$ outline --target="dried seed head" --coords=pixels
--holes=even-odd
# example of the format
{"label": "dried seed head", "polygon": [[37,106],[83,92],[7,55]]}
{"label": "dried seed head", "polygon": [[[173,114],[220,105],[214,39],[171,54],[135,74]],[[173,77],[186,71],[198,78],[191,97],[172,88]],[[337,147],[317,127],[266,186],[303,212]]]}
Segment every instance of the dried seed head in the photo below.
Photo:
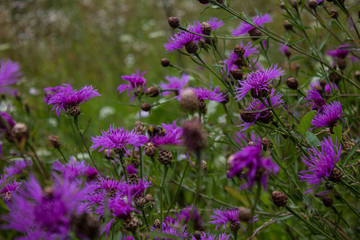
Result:
{"label": "dried seed head", "polygon": [[146,203],[147,203],[145,198],[143,197],[137,197],[139,198],[135,199],[135,205],[140,208],[143,208]]}
{"label": "dried seed head", "polygon": [[344,58],[338,58],[336,62],[336,63],[339,68],[339,69],[344,70],[346,68],[347,64],[346,59]]}
{"label": "dried seed head", "polygon": [[261,111],[260,116],[258,120],[259,121],[265,124],[268,124],[273,121],[273,114],[270,110],[266,110],[262,112]]}
{"label": "dried seed head", "polygon": [[194,118],[194,119],[187,121],[184,122],[182,127],[183,131],[183,135],[184,143],[188,150],[195,152],[199,151],[205,147],[207,143],[207,138],[206,133],[201,122],[200,122],[198,118]]}
{"label": "dried seed head", "polygon": [[170,62],[169,59],[165,58],[162,58],[161,60],[161,64],[163,67],[167,67],[170,66]]}
{"label": "dried seed head", "polygon": [[149,144],[148,142],[144,149],[145,155],[149,157],[154,157],[156,154],[156,150],[157,150],[153,143],[149,142]]}
{"label": "dried seed head", "polygon": [[87,240],[88,239],[92,240],[93,239],[97,239],[100,233],[100,227],[101,225],[97,219],[93,216],[87,213],[83,213],[80,215],[76,215],[71,218],[71,227],[77,236],[82,240],[85,236]]}
{"label": "dried seed head", "polygon": [[338,13],[337,10],[333,9],[331,9],[329,13],[330,17],[334,19],[336,19],[338,17]]}
{"label": "dried seed head", "polygon": [[139,181],[138,175],[135,173],[131,174],[129,174],[129,182],[135,184],[137,184]]}
{"label": "dried seed head", "polygon": [[327,82],[323,79],[322,78],[319,82],[321,87],[324,88],[326,86]]}
{"label": "dried seed head", "polygon": [[209,23],[205,22],[201,23],[202,34],[203,33],[205,35],[210,35],[212,30],[211,25]]}
{"label": "dried seed head", "polygon": [[176,17],[170,17],[168,18],[168,22],[170,26],[170,27],[174,28],[178,28],[180,25],[180,20]]}
{"label": "dried seed head", "polygon": [[264,151],[265,151],[273,147],[273,144],[269,138],[265,137],[263,138],[262,139],[262,146]]}
{"label": "dried seed head", "polygon": [[355,77],[359,82],[360,80],[360,71],[356,71],[355,73]]}
{"label": "dried seed head", "polygon": [[145,197],[145,199],[147,203],[150,202],[154,202],[155,201],[152,195],[150,194],[146,194]]}
{"label": "dried seed head", "polygon": [[160,229],[161,225],[161,223],[159,219],[155,219],[153,225],[154,228]]}
{"label": "dried seed head", "polygon": [[255,120],[255,115],[252,113],[250,113],[240,110],[241,119],[245,122],[249,123],[253,123]]}
{"label": "dried seed head", "polygon": [[281,207],[285,206],[288,200],[288,197],[283,193],[279,191],[275,191],[273,192],[272,193],[272,199],[274,203],[277,207]]}
{"label": "dried seed head", "polygon": [[299,85],[299,84],[296,78],[292,77],[288,77],[290,78],[287,78],[286,83],[287,85],[290,89],[297,90],[297,89]]}
{"label": "dried seed head", "polygon": [[280,5],[281,10],[282,9],[285,9],[286,7],[285,3],[283,1]]}
{"label": "dried seed head", "polygon": [[323,196],[322,199],[322,201],[325,207],[331,207],[333,204],[333,199],[331,197],[327,196]]}
{"label": "dried seed head", "polygon": [[195,231],[195,233],[193,235],[196,240],[200,240],[201,238],[201,236],[202,232],[200,231]]}
{"label": "dried seed head", "polygon": [[249,222],[251,219],[251,214],[250,209],[243,207],[239,207],[238,210],[238,215],[239,221],[245,222]]}
{"label": "dried seed head", "polygon": [[146,112],[149,112],[151,109],[151,105],[148,103],[145,102],[141,104],[141,109]]}
{"label": "dried seed head", "polygon": [[334,83],[339,84],[340,80],[341,80],[341,76],[336,72],[331,72],[329,75],[329,77],[330,81]]}
{"label": "dried seed head", "polygon": [[205,100],[201,99],[199,99],[199,109],[200,113],[205,114],[206,114],[207,110],[206,104]]}
{"label": "dried seed head", "polygon": [[23,123],[16,123],[13,127],[11,131],[12,136],[16,138],[20,142],[25,140],[27,139],[29,135],[29,131],[27,125]]}
{"label": "dried seed head", "polygon": [[197,52],[199,48],[197,44],[198,43],[193,42],[195,41],[191,41],[187,43],[186,42],[185,47],[186,51],[190,54],[193,54]]}
{"label": "dried seed head", "polygon": [[248,32],[250,36],[255,37],[251,39],[256,40],[259,39],[256,37],[262,36],[262,32],[257,28],[255,28],[253,29]]}
{"label": "dried seed head", "polygon": [[337,182],[341,181],[342,177],[342,174],[340,170],[336,168],[335,167],[332,171],[332,173],[330,175],[329,180],[333,182]]}
{"label": "dried seed head", "polygon": [[74,116],[72,117],[76,117],[79,116],[81,112],[80,107],[79,105],[77,105],[69,107],[67,111],[68,111],[69,115]]}
{"label": "dried seed head", "polygon": [[293,29],[293,25],[287,20],[285,20],[284,23],[284,28],[287,30],[292,30]]}
{"label": "dried seed head", "polygon": [[137,227],[138,229],[139,224],[139,220],[135,216],[131,216],[131,217],[127,219],[123,222],[123,226],[125,229],[126,230],[132,232],[136,231]]}
{"label": "dried seed head", "polygon": [[165,165],[170,165],[172,161],[172,152],[164,149],[160,149],[159,152],[157,160],[161,163]]}
{"label": "dried seed head", "polygon": [[157,97],[160,93],[160,92],[159,88],[158,88],[154,86],[153,86],[149,88],[148,87],[146,94],[147,95],[151,97]]}
{"label": "dried seed head", "polygon": [[145,126],[142,122],[138,121],[136,121],[134,125],[134,130],[135,128],[136,133],[143,134],[144,134],[146,130]]}
{"label": "dried seed head", "polygon": [[198,110],[199,102],[199,101],[196,94],[194,90],[190,88],[187,88],[182,91],[181,90],[180,100],[180,104],[183,109],[192,113]]}
{"label": "dried seed head", "polygon": [[268,97],[269,94],[272,87],[271,84],[270,86],[269,84],[267,89],[261,89],[256,91],[255,87],[254,89],[253,87],[250,92],[252,97],[255,98],[264,98]]}
{"label": "dried seed head", "polygon": [[49,144],[51,148],[59,149],[61,145],[60,141],[59,140],[59,136],[49,136],[48,138]]}
{"label": "dried seed head", "polygon": [[233,221],[231,221],[230,224],[230,230],[234,232],[238,231],[240,228],[240,223]]}
{"label": "dried seed head", "polygon": [[235,70],[231,70],[231,72],[230,72],[234,79],[239,80],[241,80],[243,78],[243,74],[241,70],[239,69],[233,69]]}

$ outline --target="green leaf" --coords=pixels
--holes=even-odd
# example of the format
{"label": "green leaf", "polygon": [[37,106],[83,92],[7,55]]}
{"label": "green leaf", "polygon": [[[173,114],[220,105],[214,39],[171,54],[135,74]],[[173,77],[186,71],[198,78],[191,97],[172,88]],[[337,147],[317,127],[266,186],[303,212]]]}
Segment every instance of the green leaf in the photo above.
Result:
{"label": "green leaf", "polygon": [[319,140],[316,136],[316,135],[309,131],[306,131],[305,138],[307,142],[308,142],[310,146],[314,147],[315,146],[319,146]]}
{"label": "green leaf", "polygon": [[311,124],[311,122],[314,117],[316,113],[316,111],[311,111],[309,112],[301,119],[300,124],[298,128],[298,130],[302,135],[306,135],[305,134],[309,128]]}

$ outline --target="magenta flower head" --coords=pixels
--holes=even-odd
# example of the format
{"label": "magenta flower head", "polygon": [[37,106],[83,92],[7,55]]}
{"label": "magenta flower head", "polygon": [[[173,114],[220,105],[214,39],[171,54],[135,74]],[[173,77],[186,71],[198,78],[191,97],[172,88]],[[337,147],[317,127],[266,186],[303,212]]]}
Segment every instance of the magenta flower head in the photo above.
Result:
{"label": "magenta flower head", "polygon": [[129,146],[135,147],[139,147],[144,145],[148,141],[147,137],[143,135],[139,135],[135,130],[129,131],[123,128],[116,128],[113,124],[108,131],[101,131],[101,136],[92,137],[93,144],[90,148],[93,150],[100,147],[99,152],[107,148],[107,154],[109,157],[110,150],[113,149],[118,154],[122,154],[126,153],[132,155],[128,150]]}
{"label": "magenta flower head", "polygon": [[[343,44],[345,45],[341,45],[337,48],[339,49],[327,51],[326,54],[335,58],[341,58],[343,59],[347,57],[350,52],[350,51],[346,49],[350,47],[350,45],[348,44]],[[355,59],[358,61],[356,57]]]}
{"label": "magenta flower head", "polygon": [[18,160],[20,161],[15,161],[9,166],[4,168],[5,175],[8,177],[18,175],[23,173],[25,169],[31,166],[32,164],[33,163],[29,160]]}
{"label": "magenta flower head", "polygon": [[311,101],[311,103],[306,103],[308,104],[312,104],[311,110],[321,110],[322,108],[326,103],[326,99],[324,99],[321,95],[318,90],[315,89],[307,91],[307,95],[304,100]]}
{"label": "magenta flower head", "polygon": [[[214,215],[210,215],[210,218],[213,220],[208,223],[215,224],[216,224],[215,230],[222,226],[225,230],[225,225],[230,222],[230,228],[234,228],[230,230],[236,231],[240,229],[240,226],[245,232],[246,230],[244,226],[243,226],[239,220],[239,213],[238,209],[232,209],[226,210],[221,208],[219,209],[214,210]],[[257,216],[258,215],[254,216],[252,222],[258,221]]]}
{"label": "magenta flower head", "polygon": [[52,111],[54,109],[58,117],[62,111],[67,112],[71,115],[75,117],[80,114],[80,109],[79,105],[86,102],[92,98],[97,96],[101,96],[93,86],[85,86],[79,90],[74,90],[70,84],[65,84],[52,88],[44,88],[45,96],[44,101],[49,105],[53,105]]}
{"label": "magenta flower head", "polygon": [[[9,132],[16,123],[15,122],[12,118],[11,115],[5,112],[0,112],[0,140],[5,134],[9,133]],[[2,144],[0,141],[0,158],[2,155]]]}
{"label": "magenta flower head", "polygon": [[[197,43],[201,39],[205,40],[205,38],[201,36],[197,35],[195,34],[197,34],[204,35],[203,30],[203,26],[198,20],[191,25],[187,26],[187,30],[191,32],[182,31],[174,34],[168,41],[164,46],[167,52],[170,52],[181,49],[184,46],[188,49],[191,44],[189,43]],[[215,30],[223,25],[223,21],[216,19],[218,18],[212,18],[206,23],[210,26],[211,30]],[[194,33],[189,33],[192,32]]]}
{"label": "magenta flower head", "polygon": [[164,90],[163,95],[167,95],[171,94],[174,90],[178,90],[174,92],[178,95],[181,89],[185,87],[189,80],[189,76],[187,74],[183,74],[180,78],[173,76],[166,76],[165,79],[169,82],[167,83],[160,83],[161,90],[172,89],[173,91],[165,91]]}
{"label": "magenta flower head", "polygon": [[180,213],[176,216],[178,220],[183,221],[183,223],[188,224],[191,220],[193,227],[194,225],[194,229],[199,230],[204,230],[204,224],[197,209],[190,206],[187,207],[179,212]]}
{"label": "magenta flower head", "polygon": [[288,46],[284,44],[283,43],[279,49],[283,55],[287,56],[285,57],[290,57],[291,55],[291,53]]}
{"label": "magenta flower head", "polygon": [[321,111],[317,113],[311,123],[313,125],[316,127],[326,127],[326,126],[330,127],[330,129],[334,127],[338,120],[341,119],[342,113],[341,103],[337,101],[334,101],[329,104],[322,107]]}
{"label": "magenta flower head", "polygon": [[226,94],[225,94],[220,91],[220,87],[216,87],[213,91],[211,86],[209,90],[205,88],[195,87],[194,90],[199,100],[209,100],[219,102],[221,102],[225,100]]}
{"label": "magenta flower head", "polygon": [[[232,71],[240,68],[239,63],[239,59],[241,60],[240,63],[242,63],[242,58],[238,56],[238,54],[233,51],[229,56],[229,58],[224,60],[223,62],[225,71],[228,76],[231,70]],[[243,43],[242,41],[239,46],[244,50],[243,58],[247,58],[254,54],[258,54],[259,52],[257,48],[256,47],[252,47],[252,43],[250,42],[249,42],[245,45],[244,41]]]}
{"label": "magenta flower head", "polygon": [[225,233],[219,234],[218,236],[214,235],[207,234],[204,232],[202,232],[200,238],[201,239],[198,239],[193,236],[192,236],[191,240],[229,240],[231,237],[232,236]]}
{"label": "magenta flower head", "polygon": [[331,137],[322,139],[324,140],[319,142],[320,146],[321,150],[320,150],[315,147],[308,149],[309,157],[303,155],[301,159],[302,159],[303,163],[308,167],[308,170],[300,171],[299,173],[300,181],[305,181],[309,184],[313,186],[304,193],[314,192],[319,186],[322,181],[330,177],[334,169],[335,165],[340,158],[341,152],[341,144],[338,148],[336,143],[334,146]]}
{"label": "magenta flower head", "polygon": [[253,144],[243,148],[238,152],[230,156],[229,161],[229,166],[228,177],[232,178],[236,176],[240,179],[248,181],[240,187],[242,189],[247,188],[251,189],[255,182],[256,181],[261,182],[265,190],[267,186],[267,177],[270,171],[275,174],[279,171],[279,167],[271,161],[271,157],[264,158],[261,153],[262,148],[261,139],[259,136],[256,136],[252,133],[251,139]]}
{"label": "magenta flower head", "polygon": [[[163,228],[160,230],[159,228],[151,227],[150,226],[150,231],[159,233],[161,232],[164,234],[170,235],[176,237],[174,238],[179,238],[184,239],[188,238],[190,235],[186,230],[187,225],[181,225],[181,221],[179,219],[175,219],[169,216],[167,216],[164,221],[160,227]],[[164,238],[153,238],[157,240],[164,239]],[[170,238],[165,238],[167,239],[172,239]]]}
{"label": "magenta flower head", "polygon": [[[53,164],[52,169],[54,170],[62,173],[63,178],[67,179],[71,181],[76,180],[78,177],[83,176],[88,177],[91,179],[95,178],[97,174],[97,170],[91,167],[83,161],[76,161],[74,157],[70,156],[70,162],[64,165],[59,162],[58,161]],[[93,169],[94,170],[96,171],[96,173],[92,173]]]}
{"label": "magenta flower head", "polygon": [[163,122],[162,126],[165,132],[164,135],[161,135],[150,138],[154,145],[158,146],[169,145],[181,145],[182,143],[182,138],[181,140],[182,134],[182,128],[176,125],[177,124],[174,120],[172,124],[164,124]]}
{"label": "magenta flower head", "polygon": [[0,196],[4,198],[5,203],[10,203],[10,202],[12,199],[13,194],[17,192],[19,189],[21,185],[21,183],[14,180],[11,182],[9,181],[10,179],[11,178],[5,175],[4,176],[0,176]]}
{"label": "magenta flower head", "polygon": [[47,187],[43,191],[40,185],[34,177],[30,176],[29,182],[24,183],[24,185],[18,193],[14,195],[11,203],[9,206],[10,211],[3,219],[9,223],[3,227],[6,229],[13,229],[26,235],[26,239],[67,239],[71,225],[71,220],[74,215],[81,214],[85,210],[82,206],[82,202],[87,194],[87,188],[80,189],[78,185],[67,181],[56,181],[55,185],[51,187]]}
{"label": "magenta flower head", "polygon": [[10,60],[4,60],[2,59],[0,63],[0,94],[4,94],[15,95],[17,94],[17,90],[11,88],[10,85],[13,85],[17,83],[22,74],[20,70],[19,64]]}
{"label": "magenta flower head", "polygon": [[[239,36],[248,33],[251,35],[252,35],[252,31],[256,31],[258,29],[248,23],[244,22],[245,23],[240,24],[237,28],[232,31],[232,36]],[[264,14],[266,15],[259,14],[261,15],[251,18],[251,19],[254,25],[255,25],[258,27],[263,27],[261,26],[265,23],[272,22],[272,19],[270,15],[268,14]]]}
{"label": "magenta flower head", "polygon": [[128,95],[130,95],[130,91],[135,89],[135,91],[146,91],[146,87],[145,89],[146,83],[146,79],[143,77],[146,72],[145,71],[141,73],[139,72],[141,71],[137,70],[136,73],[132,73],[131,75],[124,75],[123,74],[122,79],[128,82],[130,84],[123,84],[119,85],[117,89],[119,91],[119,95],[120,94],[126,90],[128,91]]}
{"label": "magenta flower head", "polygon": [[235,96],[238,100],[238,101],[242,99],[249,91],[251,91],[251,95],[255,98],[263,97],[268,95],[269,91],[269,85],[272,83],[273,79],[279,78],[280,76],[284,75],[284,71],[279,68],[277,68],[277,64],[269,68],[265,69],[267,68],[262,67],[258,70],[247,75],[246,79],[243,81],[239,81],[241,87],[236,87],[236,96]]}

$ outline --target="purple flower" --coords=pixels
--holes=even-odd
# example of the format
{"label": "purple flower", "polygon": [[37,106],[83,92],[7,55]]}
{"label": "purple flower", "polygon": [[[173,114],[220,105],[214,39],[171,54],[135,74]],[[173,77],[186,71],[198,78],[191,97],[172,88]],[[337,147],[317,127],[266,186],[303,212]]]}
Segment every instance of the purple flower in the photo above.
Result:
{"label": "purple flower", "polygon": [[119,219],[125,219],[129,218],[132,212],[132,211],[137,210],[131,206],[130,203],[126,202],[124,198],[117,196],[112,198],[111,198],[109,202],[109,208],[114,216]]}
{"label": "purple flower", "polygon": [[317,87],[319,87],[323,88],[326,93],[337,90],[338,88],[336,84],[331,82],[330,83],[326,83],[324,87],[321,86],[320,81],[318,81],[314,83],[312,82],[311,81],[310,86],[311,88],[316,90]]}
{"label": "purple flower", "polygon": [[139,147],[144,145],[148,140],[146,136],[140,135],[133,130],[129,131],[123,128],[116,128],[113,124],[108,131],[101,131],[101,136],[92,137],[93,144],[90,148],[93,150],[100,147],[99,152],[107,148],[107,155],[109,156],[110,149],[114,149],[114,151],[121,154],[126,153],[132,155],[128,150],[128,145],[135,147]]}
{"label": "purple flower", "polygon": [[196,87],[194,90],[199,100],[209,100],[213,101],[220,102],[224,101],[225,99],[226,94],[225,94],[220,91],[220,87],[216,87],[213,91],[211,86],[209,90],[205,88]]}
{"label": "purple flower", "polygon": [[[177,238],[181,238],[184,239],[190,236],[190,235],[186,230],[186,225],[182,226],[181,223],[182,222],[178,219],[171,218],[170,216],[167,216],[162,224],[162,231],[161,232],[165,234],[171,235]],[[160,229],[159,229],[152,227],[151,226],[150,231],[160,233]],[[164,239],[164,238],[153,238],[157,240]],[[170,238],[165,238],[167,239],[172,239]]]}
{"label": "purple flower", "polygon": [[[233,51],[229,56],[229,58],[224,60],[223,62],[225,71],[226,71],[226,74],[229,75],[230,71],[234,70],[239,69],[239,66],[235,63],[237,63],[240,57]],[[245,46],[244,42],[240,42],[240,47],[244,49],[244,53],[243,57],[246,58],[247,58],[254,54],[258,54],[259,52],[257,48],[256,47],[252,47],[252,43],[250,42],[248,42]]]}
{"label": "purple flower", "polygon": [[10,202],[13,194],[19,190],[21,184],[20,182],[16,182],[16,180],[12,181],[14,182],[9,182],[9,177],[5,175],[6,176],[0,176],[0,196],[3,197],[4,197],[5,202],[8,203]]}
{"label": "purple flower", "polygon": [[52,169],[61,172],[63,177],[66,179],[70,180],[74,180],[78,178],[80,176],[84,176],[89,177],[89,172],[90,174],[90,178],[93,179],[94,177],[92,171],[95,170],[96,172],[97,173],[96,169],[94,169],[91,167],[83,161],[76,161],[71,155],[70,158],[71,162],[70,162],[65,165],[63,165],[59,162],[55,162],[52,167]]}
{"label": "purple flower", "polygon": [[[202,232],[200,238],[200,240],[229,240],[231,236],[232,235],[228,235],[225,233],[223,233],[217,236],[215,235],[206,234],[205,232]],[[192,240],[198,240],[193,236],[192,236]]]}
{"label": "purple flower", "polygon": [[11,88],[10,85],[16,84],[21,76],[22,74],[20,70],[19,64],[10,60],[4,60],[2,59],[0,63],[0,94],[6,94],[15,95],[17,94],[17,90]]}
{"label": "purple flower", "polygon": [[13,176],[15,175],[22,174],[25,168],[26,168],[32,165],[32,162],[29,160],[18,160],[20,161],[15,161],[9,166],[4,168],[4,172],[5,172],[7,177]]}
{"label": "purple flower", "polygon": [[[243,35],[254,29],[255,29],[255,27],[248,23],[244,22],[237,27],[239,28],[234,29],[232,32],[232,36],[238,36]],[[270,15],[268,14],[264,14],[266,15],[259,14],[261,15],[251,18],[251,19],[254,25],[255,25],[258,27],[263,27],[261,26],[265,23],[272,22],[272,19]]]}
{"label": "purple flower", "polygon": [[61,111],[67,111],[69,108],[74,107],[89,100],[94,97],[101,96],[93,86],[85,86],[80,90],[74,90],[70,84],[65,84],[52,88],[44,88],[45,96],[44,101],[49,105],[53,105],[52,110],[56,111],[57,116],[59,116]]}
{"label": "purple flower", "polygon": [[343,44],[345,45],[341,45],[337,48],[339,49],[327,51],[326,54],[335,58],[341,58],[343,59],[347,57],[350,52],[350,51],[345,48],[349,48],[351,46],[348,44]]}
{"label": "purple flower", "polygon": [[[225,230],[225,226],[227,223],[234,224],[238,225],[242,227],[245,232],[246,230],[245,228],[238,219],[239,218],[239,214],[238,209],[232,209],[226,210],[221,208],[219,209],[214,210],[214,215],[212,215],[209,217],[213,220],[208,222],[212,224],[216,224],[215,230],[222,226]],[[253,217],[253,222],[258,221],[257,216],[257,215]]]}
{"label": "purple flower", "polygon": [[241,85],[241,87],[236,87],[236,96],[234,97],[238,98],[238,101],[242,99],[249,91],[251,91],[251,95],[256,98],[258,98],[263,95],[266,95],[262,93],[265,92],[269,92],[268,85],[273,82],[272,81],[273,79],[278,78],[284,74],[284,71],[281,70],[281,68],[277,68],[277,65],[267,68],[261,67],[260,69],[247,75],[246,79],[243,81],[238,81]]}
{"label": "purple flower", "polygon": [[[164,46],[167,52],[175,51],[176,50],[180,49],[186,44],[192,41],[197,42],[201,39],[205,39],[204,37],[191,33],[184,31],[180,31],[182,32],[175,33],[168,41]],[[193,24],[188,26],[187,29],[188,31],[193,32],[197,34],[203,35],[202,30],[201,22],[197,21]],[[218,18],[211,18],[207,23],[210,25],[212,30],[216,29],[222,26],[223,22],[222,21],[217,19]]]}
{"label": "purple flower", "polygon": [[34,177],[30,176],[29,182],[26,182],[19,192],[13,196],[13,200],[9,206],[10,211],[3,219],[9,223],[3,227],[6,229],[14,229],[26,235],[27,239],[65,239],[69,235],[71,220],[74,214],[81,214],[85,209],[80,207],[87,193],[87,188],[80,189],[77,184],[74,184],[67,181],[57,181],[53,187],[47,188],[43,191],[40,185]]}
{"label": "purple flower", "polygon": [[[9,132],[16,123],[15,122],[9,114],[5,112],[0,112],[0,140],[6,133],[10,133]],[[2,145],[0,141],[0,158],[2,155]]]}
{"label": "purple flower", "polygon": [[[166,76],[165,79],[169,82],[167,83],[160,83],[160,87],[164,90],[168,89],[175,89],[178,91],[177,93],[187,84],[189,80],[189,76],[187,74],[183,74],[180,78],[173,76]],[[166,95],[171,94],[171,91],[164,91],[162,95]]]}
{"label": "purple flower", "polygon": [[126,187],[126,191],[124,191],[124,193],[132,198],[136,198],[142,196],[144,196],[144,194],[147,188],[148,188],[151,186],[151,182],[146,179],[140,179],[140,181],[136,183],[127,184]]}
{"label": "purple flower", "polygon": [[338,148],[336,143],[334,146],[331,137],[326,138],[320,142],[321,151],[315,147],[308,149],[309,157],[304,154],[301,158],[304,164],[308,166],[309,170],[300,171],[299,173],[300,181],[305,181],[309,183],[307,184],[314,185],[304,193],[314,192],[318,188],[320,184],[325,178],[329,178],[333,170],[335,165],[340,158],[341,152],[341,144]]}
{"label": "purple flower", "polygon": [[202,230],[204,229],[204,225],[199,213],[197,209],[190,206],[187,207],[179,212],[179,214],[177,214],[177,219],[187,224],[190,220],[193,222],[194,229],[198,230]]}
{"label": "purple flower", "polygon": [[146,79],[142,76],[146,73],[145,71],[141,73],[140,72],[139,70],[136,70],[136,73],[132,73],[131,75],[123,75],[122,78],[123,80],[128,81],[129,85],[123,84],[119,85],[117,89],[119,91],[119,95],[120,94],[126,90],[128,91],[128,95],[130,95],[130,91],[134,89],[138,89],[144,91],[146,91],[146,87],[145,89],[146,83]]}
{"label": "purple flower", "polygon": [[284,44],[283,43],[279,49],[283,55],[288,56],[286,57],[290,57],[291,53],[288,46]]}
{"label": "purple flower", "polygon": [[131,164],[129,164],[126,168],[126,170],[129,175],[136,174],[138,172],[136,168]]}
{"label": "purple flower", "polygon": [[321,110],[321,111],[317,113],[311,123],[313,125],[316,127],[323,127],[327,126],[331,128],[335,126],[336,122],[340,119],[341,119],[342,113],[341,103],[337,101],[333,101],[328,105],[324,105]]}
{"label": "purple flower", "polygon": [[271,157],[263,158],[261,152],[262,146],[260,137],[256,137],[252,133],[252,141],[255,145],[250,145],[243,148],[238,152],[230,156],[229,161],[229,168],[228,177],[231,178],[237,176],[241,179],[247,180],[247,182],[241,186],[241,189],[247,188],[251,189],[255,182],[256,181],[260,181],[265,189],[267,186],[267,177],[269,172],[278,173],[279,167],[271,161]]}
{"label": "purple flower", "polygon": [[[326,103],[326,101],[316,89],[311,90],[307,91],[307,97],[306,95],[305,100],[312,101],[312,105],[311,110],[321,110],[322,108]],[[309,104],[311,103],[306,103]]]}
{"label": "purple flower", "polygon": [[174,122],[171,124],[164,124],[163,122],[162,126],[165,131],[165,134],[162,136],[156,136],[152,138],[151,139],[154,145],[160,146],[165,145],[181,145],[182,143],[182,138],[181,140],[182,134],[182,128],[176,125],[176,121],[172,121]]}

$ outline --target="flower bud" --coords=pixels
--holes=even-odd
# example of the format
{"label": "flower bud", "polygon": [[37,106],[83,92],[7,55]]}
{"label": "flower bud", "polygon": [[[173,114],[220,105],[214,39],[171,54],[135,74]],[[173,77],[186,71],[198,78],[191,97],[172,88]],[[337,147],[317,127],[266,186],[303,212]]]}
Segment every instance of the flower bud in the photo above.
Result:
{"label": "flower bud", "polygon": [[151,87],[147,89],[146,95],[150,96],[151,97],[157,97],[160,93],[160,92],[159,88],[155,87],[156,86],[151,86]]}
{"label": "flower bud", "polygon": [[193,54],[197,52],[199,48],[197,44],[198,43],[193,42],[195,41],[191,41],[187,43],[186,42],[185,47],[186,51],[190,54]]}
{"label": "flower bud", "polygon": [[199,102],[199,101],[196,94],[194,90],[190,88],[187,88],[182,91],[181,90],[180,100],[180,104],[183,109],[192,113],[198,110]]}
{"label": "flower bud", "polygon": [[155,201],[152,195],[150,194],[146,194],[145,197],[145,199],[147,203],[150,202],[154,202]]}
{"label": "flower bud", "polygon": [[153,143],[149,142],[149,144],[148,142],[144,149],[145,155],[149,157],[154,157],[156,154],[156,150],[157,150]]}
{"label": "flower bud", "polygon": [[139,197],[135,199],[135,205],[140,208],[143,208],[146,203],[146,199],[143,197]]}
{"label": "flower bud", "polygon": [[297,89],[299,85],[299,84],[296,78],[292,77],[288,77],[290,78],[287,78],[286,83],[287,85],[290,89],[297,90]]}
{"label": "flower bud", "polygon": [[141,109],[146,112],[149,112],[151,108],[151,105],[148,103],[142,103],[141,105]]}
{"label": "flower bud", "polygon": [[59,149],[61,145],[60,141],[59,140],[59,136],[49,136],[48,138],[49,144],[51,148]]}
{"label": "flower bud", "polygon": [[134,130],[135,128],[136,133],[143,134],[144,134],[146,130],[145,126],[142,122],[138,121],[136,121],[134,125]]}
{"label": "flower bud", "polygon": [[337,182],[341,181],[342,177],[342,174],[340,170],[336,168],[333,168],[333,169],[329,177],[329,180],[333,182]]}
{"label": "flower bud", "polygon": [[238,217],[239,221],[248,222],[251,220],[251,214],[250,209],[243,207],[239,207],[238,210]]}
{"label": "flower bud", "polygon": [[337,10],[333,9],[331,10],[330,10],[329,14],[331,18],[337,19],[336,18],[338,17],[338,13]]}
{"label": "flower bud", "polygon": [[356,71],[355,73],[355,77],[359,82],[360,80],[360,71]]}
{"label": "flower bud", "polygon": [[258,118],[258,122],[259,121],[265,124],[268,124],[273,121],[273,114],[270,110],[266,110],[260,113],[260,117]]}
{"label": "flower bud", "polygon": [[79,116],[81,112],[80,107],[79,105],[74,105],[76,106],[72,106],[68,108],[68,112],[71,116],[75,117]]}
{"label": "flower bud", "polygon": [[311,9],[315,9],[318,5],[316,0],[309,0],[308,5]]}
{"label": "flower bud", "polygon": [[244,53],[245,53],[245,49],[239,45],[236,45],[234,49],[234,51],[238,57],[243,57]]}
{"label": "flower bud", "polygon": [[280,5],[281,10],[282,9],[285,9],[286,7],[285,3],[283,1]]}
{"label": "flower bud", "polygon": [[176,17],[170,17],[168,18],[168,22],[170,26],[170,27],[174,28],[178,28],[180,25],[180,20]]}
{"label": "flower bud", "polygon": [[206,133],[201,123],[198,118],[194,118],[194,119],[187,121],[184,122],[182,127],[183,129],[183,133],[184,145],[191,151],[195,152],[199,151],[205,147],[207,143]]}
{"label": "flower bud", "polygon": [[336,72],[331,72],[329,75],[329,77],[330,81],[334,83],[339,84],[340,80],[341,80],[341,76]]}
{"label": "flower bud", "polygon": [[173,157],[172,156],[172,152],[164,149],[160,149],[159,152],[159,154],[157,160],[161,163],[165,165],[170,165],[172,161]]}
{"label": "flower bud", "polygon": [[253,37],[253,40],[257,40],[259,38],[255,38],[261,36],[262,36],[262,32],[257,28],[255,28],[253,29],[248,32],[250,36],[255,37],[254,39]]}
{"label": "flower bud", "polygon": [[336,62],[336,63],[339,68],[339,69],[344,70],[346,68],[347,64],[346,59],[344,58],[338,58]]}
{"label": "flower bud", "polygon": [[233,69],[235,70],[231,70],[231,72],[230,72],[234,79],[239,80],[241,80],[243,78],[243,74],[241,70],[239,69]]}
{"label": "flower bud", "polygon": [[327,83],[324,79],[321,79],[319,82],[321,87],[324,88],[325,88],[325,87]]}
{"label": "flower bud", "polygon": [[264,152],[265,151],[273,147],[273,144],[269,138],[264,137],[263,139],[262,137],[262,141],[261,141]]}
{"label": "flower bud", "polygon": [[200,240],[201,238],[201,233],[202,235],[201,231],[195,231],[195,233],[193,235],[196,240]]}
{"label": "flower bud", "polygon": [[206,4],[210,3],[210,0],[197,0],[202,4]]}
{"label": "flower bud", "polygon": [[165,58],[162,58],[161,60],[161,64],[163,67],[167,67],[170,66],[170,62],[169,59]]}
{"label": "flower bud", "polygon": [[202,114],[206,114],[207,110],[207,109],[206,105],[205,100],[201,99],[199,99],[199,107],[198,105],[199,109],[199,112]]}
{"label": "flower bud", "polygon": [[100,229],[101,225],[97,219],[97,218],[90,214],[85,212],[80,215],[74,215],[71,219],[71,227],[76,235],[78,237],[82,239],[86,236],[86,239],[97,239],[100,233]]}
{"label": "flower bud", "polygon": [[275,191],[273,192],[272,193],[272,199],[274,203],[277,207],[284,207],[286,204],[288,200],[288,197],[283,193],[279,191]]}
{"label": "flower bud", "polygon": [[13,126],[12,131],[12,136],[14,136],[17,140],[21,142],[27,139],[29,135],[29,131],[27,125],[23,123],[17,123]]}
{"label": "flower bud", "polygon": [[155,219],[153,225],[154,228],[160,229],[161,225],[161,223],[159,219]]}
{"label": "flower bud", "polygon": [[240,223],[239,222],[231,221],[230,224],[230,230],[234,232],[237,232],[240,228]]}
{"label": "flower bud", "polygon": [[322,199],[322,201],[325,207],[331,207],[333,204],[333,199],[331,197],[327,196],[323,196]]}
{"label": "flower bud", "polygon": [[284,23],[284,28],[287,30],[292,30],[293,29],[293,25],[287,20],[285,20]]}
{"label": "flower bud", "polygon": [[205,22],[201,23],[202,34],[203,33],[205,35],[210,35],[212,30],[211,25],[209,23]]}
{"label": "flower bud", "polygon": [[254,88],[252,88],[250,92],[252,97],[255,98],[265,98],[269,95],[269,91],[271,87],[269,84],[268,88],[269,89],[262,89],[257,90]]}
{"label": "flower bud", "polygon": [[126,230],[131,232],[135,232],[139,225],[139,220],[135,216],[131,216],[131,217],[127,219],[123,222],[123,226],[125,229]]}

